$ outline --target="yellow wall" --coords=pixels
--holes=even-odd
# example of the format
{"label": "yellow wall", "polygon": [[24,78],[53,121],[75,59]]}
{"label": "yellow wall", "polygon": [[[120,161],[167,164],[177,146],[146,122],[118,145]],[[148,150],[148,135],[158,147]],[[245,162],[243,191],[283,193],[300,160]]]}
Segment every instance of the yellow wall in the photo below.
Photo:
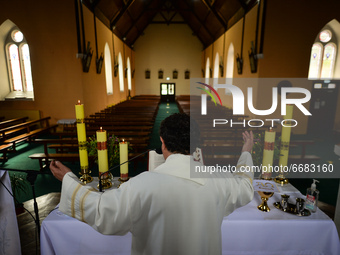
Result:
{"label": "yellow wall", "polygon": [[[93,14],[85,7],[83,8],[84,14],[85,33],[86,41],[90,41],[93,54],[89,73],[83,73],[81,60],[75,56],[78,51],[77,43],[74,1],[52,2],[48,4],[44,0],[30,1],[13,0],[1,2],[0,24],[9,19],[18,26],[26,38],[30,48],[35,101],[0,101],[0,110],[39,110],[42,117],[51,116],[51,122],[55,123],[58,119],[75,117],[74,106],[79,99],[85,106],[85,115],[89,115],[110,105],[127,99],[127,83],[125,78],[125,91],[121,93],[118,86],[118,77],[113,77],[113,95],[107,95],[106,89],[105,71],[103,67],[101,74],[97,74],[95,62],[96,57],[95,48],[95,39]],[[110,47],[111,54],[113,57],[112,32],[97,19],[98,54],[103,53],[106,41]],[[123,43],[114,35],[116,54],[121,53],[124,58]],[[131,49],[125,45],[125,56],[131,55]],[[0,50],[0,58],[4,58],[4,52]],[[134,95],[134,86],[131,91]],[[0,79],[7,78],[2,75]]]}
{"label": "yellow wall", "polygon": [[[134,46],[136,57],[136,74],[135,82],[139,86],[136,86],[136,94],[151,94],[160,95],[160,83],[165,82],[176,83],[176,95],[190,94],[190,79],[184,79],[184,74],[185,70],[189,69],[191,78],[197,77],[201,77],[201,57],[202,45],[196,36],[192,36],[192,32],[188,26],[183,24],[171,24],[171,26],[155,24],[150,24],[145,30],[143,35],[137,40]],[[150,79],[145,79],[145,69],[151,70],[151,75]],[[158,69],[162,69],[164,73],[163,79],[158,79]],[[172,73],[175,68],[178,72],[178,79],[172,79]],[[166,81],[166,77],[170,77],[170,81]]]}

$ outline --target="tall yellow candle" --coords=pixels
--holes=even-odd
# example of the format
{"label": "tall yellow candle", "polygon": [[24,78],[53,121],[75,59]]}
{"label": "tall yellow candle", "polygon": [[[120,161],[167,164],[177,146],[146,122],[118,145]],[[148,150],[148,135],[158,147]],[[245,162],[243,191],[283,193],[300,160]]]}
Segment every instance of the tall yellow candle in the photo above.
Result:
{"label": "tall yellow candle", "polygon": [[274,155],[275,138],[276,132],[275,132],[271,129],[267,130],[269,131],[265,131],[264,144],[263,154],[262,169],[262,178],[271,178],[273,161]]}
{"label": "tall yellow candle", "polygon": [[293,105],[287,105],[286,108],[286,114],[284,117],[284,126],[282,126],[281,136],[280,153],[279,162],[279,166],[287,166],[289,153],[289,148],[291,133],[291,121],[289,121],[293,116]]}
{"label": "tall yellow candle", "polygon": [[[120,165],[128,160],[128,144],[127,142],[123,140],[119,145],[120,151]],[[128,163],[126,163],[120,166],[120,176],[122,180],[126,180],[128,177]]]}
{"label": "tall yellow candle", "polygon": [[97,142],[98,159],[98,163],[99,173],[101,174],[107,172],[109,168],[108,165],[108,161],[107,142],[107,132],[100,127],[100,128],[101,129],[96,132]]}
{"label": "tall yellow candle", "polygon": [[80,163],[81,169],[88,169],[88,156],[86,144],[87,139],[86,138],[86,129],[84,121],[84,105],[80,103],[80,100],[78,100],[78,104],[75,105],[76,118],[77,122],[77,135],[78,139],[79,151]]}

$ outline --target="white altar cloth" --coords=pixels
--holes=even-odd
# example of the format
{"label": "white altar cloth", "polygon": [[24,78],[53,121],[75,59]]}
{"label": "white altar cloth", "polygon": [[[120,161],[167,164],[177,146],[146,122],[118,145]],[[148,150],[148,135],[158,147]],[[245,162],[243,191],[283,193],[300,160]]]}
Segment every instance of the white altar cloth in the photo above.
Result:
{"label": "white altar cloth", "polygon": [[[21,254],[21,250],[19,233],[13,198],[2,184],[0,184],[0,255]],[[12,191],[10,180],[8,172],[0,169],[0,178],[2,183],[8,188],[11,193]]]}
{"label": "white altar cloth", "polygon": [[[247,205],[236,210],[224,219],[221,226],[222,232],[222,255],[340,255],[340,246],[339,237],[334,222],[318,208],[317,212],[309,216],[298,216],[283,212],[273,206],[273,203],[280,200],[280,193],[275,193],[273,197],[269,199],[268,204],[272,210],[268,213],[259,211],[256,206],[260,204],[260,196],[255,192],[254,199]],[[107,236],[100,234],[84,223],[65,215],[56,209],[43,221],[41,229],[41,255],[64,254],[116,254],[121,255],[130,254],[131,248],[131,232],[124,236]],[[293,187],[290,185],[280,192],[290,194],[290,202],[293,203],[296,197],[304,197]]]}

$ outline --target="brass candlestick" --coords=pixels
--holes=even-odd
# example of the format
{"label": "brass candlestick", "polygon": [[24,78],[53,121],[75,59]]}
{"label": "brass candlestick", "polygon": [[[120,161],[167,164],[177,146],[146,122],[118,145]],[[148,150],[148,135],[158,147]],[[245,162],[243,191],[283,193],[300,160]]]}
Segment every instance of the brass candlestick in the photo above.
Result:
{"label": "brass candlestick", "polygon": [[81,175],[79,179],[79,180],[85,184],[89,183],[93,181],[93,179],[90,175],[91,171],[87,168],[81,168],[81,172],[79,174]]}
{"label": "brass candlestick", "polygon": [[[111,181],[113,177],[111,173],[105,172],[107,173],[101,174],[99,172],[99,181],[103,182],[102,183],[102,188],[104,189],[108,189],[112,187],[112,183]],[[99,189],[99,184],[97,186]]]}
{"label": "brass candlestick", "polygon": [[125,177],[125,178],[120,177],[119,179],[118,177],[118,181],[121,183],[118,185],[118,189],[122,183],[123,185],[123,183],[128,181],[130,178],[129,177]]}

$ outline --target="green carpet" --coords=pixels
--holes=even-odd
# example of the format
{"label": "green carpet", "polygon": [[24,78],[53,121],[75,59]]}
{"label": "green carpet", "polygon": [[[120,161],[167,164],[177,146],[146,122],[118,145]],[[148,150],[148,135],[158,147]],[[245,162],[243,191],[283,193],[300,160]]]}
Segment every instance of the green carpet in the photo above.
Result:
{"label": "green carpet", "polygon": [[[40,145],[32,143],[25,142],[17,145],[16,152],[8,153],[8,161],[4,163],[1,163],[1,168],[4,168],[20,170],[32,170],[39,171],[39,161],[30,159],[29,156],[34,153],[40,153],[44,151],[43,145]],[[60,192],[61,187],[61,183],[52,176],[54,175],[48,175],[42,174],[37,176],[34,187],[35,187],[35,192],[37,197],[52,192]],[[24,191],[17,194],[16,198],[20,202],[24,202],[33,198],[32,188],[28,181],[24,181],[23,188],[24,186]],[[24,180],[26,180],[26,173],[20,172],[16,172],[12,171],[9,173],[11,177],[12,176],[20,177]]]}
{"label": "green carpet", "polygon": [[179,113],[179,110],[176,103],[174,102],[170,102],[168,103],[162,103],[159,105],[159,109],[155,120],[153,129],[151,135],[149,146],[149,149],[153,149],[160,148],[161,144],[159,134],[159,130],[161,122],[167,117],[175,113]]}

